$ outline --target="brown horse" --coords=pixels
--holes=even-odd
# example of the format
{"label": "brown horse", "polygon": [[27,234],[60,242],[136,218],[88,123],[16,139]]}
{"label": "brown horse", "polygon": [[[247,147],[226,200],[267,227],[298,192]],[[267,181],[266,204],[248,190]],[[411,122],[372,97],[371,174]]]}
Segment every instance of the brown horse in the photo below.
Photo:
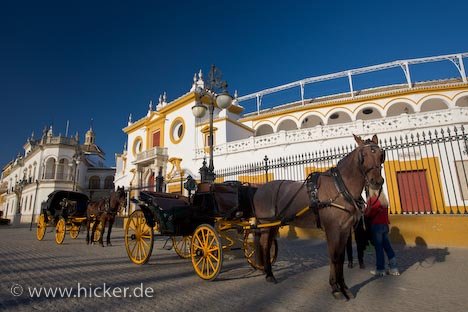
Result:
{"label": "brown horse", "polygon": [[[365,186],[376,189],[380,189],[384,182],[381,172],[382,164],[386,158],[384,152],[378,145],[378,139],[375,134],[372,139],[364,141],[358,136],[354,136],[358,146],[351,152],[338,162],[337,166],[323,173],[316,173],[314,183],[310,182],[312,175],[304,182],[289,181],[285,180],[269,182],[260,187],[254,197],[254,206],[255,214],[258,224],[281,220],[283,225],[293,223],[297,226],[312,225],[314,221],[323,228],[326,234],[330,264],[330,275],[329,280],[334,298],[340,298],[342,293],[347,299],[354,297],[344,282],[343,267],[346,243],[352,227],[359,219],[361,215],[360,207],[362,199],[361,195]],[[256,238],[258,261],[263,264],[267,281],[277,283],[272,271],[270,253],[270,247],[278,231],[279,226],[257,229]],[[306,206],[312,208],[307,210]]]}
{"label": "brown horse", "polygon": [[109,198],[100,199],[100,200],[88,203],[87,212],[87,234],[86,241],[88,245],[92,240],[89,235],[91,222],[95,221],[92,229],[91,236],[93,239],[98,225],[101,224],[102,231],[99,240],[100,245],[104,247],[103,240],[104,233],[105,231],[106,223],[109,222],[109,226],[107,236],[107,240],[106,242],[108,246],[112,246],[110,239],[111,234],[116,215],[120,210],[122,206],[124,206],[126,198],[124,187],[118,187],[116,191],[112,192],[111,193]]}

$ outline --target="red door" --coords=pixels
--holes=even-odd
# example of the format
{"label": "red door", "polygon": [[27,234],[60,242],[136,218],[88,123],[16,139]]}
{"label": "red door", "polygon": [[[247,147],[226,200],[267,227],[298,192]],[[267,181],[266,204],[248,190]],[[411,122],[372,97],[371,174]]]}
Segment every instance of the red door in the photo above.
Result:
{"label": "red door", "polygon": [[159,130],[155,132],[152,135],[152,147],[158,146],[159,148],[160,144],[160,132]]}
{"label": "red door", "polygon": [[402,212],[413,213],[429,213],[432,211],[429,194],[428,186],[426,176],[426,170],[415,170],[413,171],[409,171],[397,172],[397,178],[402,210]]}

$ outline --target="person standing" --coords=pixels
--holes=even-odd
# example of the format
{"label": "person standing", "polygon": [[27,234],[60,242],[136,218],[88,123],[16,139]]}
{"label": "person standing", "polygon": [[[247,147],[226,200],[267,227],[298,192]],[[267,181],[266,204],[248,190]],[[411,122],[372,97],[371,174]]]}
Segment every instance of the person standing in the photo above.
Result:
{"label": "person standing", "polygon": [[[364,255],[364,251],[366,248],[368,243],[367,236],[366,232],[364,228],[364,218],[360,218],[360,219],[354,228],[354,233],[356,244],[358,259],[360,269],[365,269],[364,258],[363,260]],[[353,263],[353,259],[352,236],[352,230],[348,238],[346,249],[348,261],[348,268],[353,268],[354,264]]]}
{"label": "person standing", "polygon": [[384,193],[378,190],[370,189],[367,204],[367,208],[365,214],[370,220],[371,226],[372,240],[375,248],[376,256],[376,268],[369,273],[377,276],[381,276],[385,275],[385,253],[387,256],[389,264],[389,269],[388,274],[397,276],[400,275],[397,265],[396,256],[389,239],[389,230],[388,205],[388,201]]}

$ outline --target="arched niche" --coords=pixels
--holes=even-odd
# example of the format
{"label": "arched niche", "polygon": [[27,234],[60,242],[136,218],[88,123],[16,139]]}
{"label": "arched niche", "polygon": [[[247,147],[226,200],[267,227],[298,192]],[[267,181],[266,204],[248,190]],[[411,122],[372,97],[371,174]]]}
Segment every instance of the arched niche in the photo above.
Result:
{"label": "arched niche", "polygon": [[415,111],[413,107],[410,103],[400,102],[396,102],[398,103],[393,103],[388,109],[386,115],[388,117],[397,116],[405,113],[408,114],[413,114]]}
{"label": "arched niche", "polygon": [[330,113],[328,117],[327,124],[328,125],[340,124],[345,123],[351,122],[352,120],[351,116],[347,113],[343,111],[335,111],[331,113]]}
{"label": "arched niche", "polygon": [[355,119],[365,120],[369,120],[382,118],[382,115],[380,111],[374,106],[368,106],[361,108],[358,112]]}
{"label": "arched niche", "polygon": [[456,100],[455,105],[455,106],[462,107],[468,107],[468,95],[466,96],[460,97],[460,98]]}
{"label": "arched niche", "polygon": [[284,120],[283,120],[278,124],[277,131],[278,132],[283,130],[287,131],[294,130],[298,130],[296,122],[290,119],[286,119]]}
{"label": "arched niche", "polygon": [[426,112],[430,111],[443,110],[448,108],[448,107],[447,103],[443,100],[438,98],[434,98],[426,100],[422,103],[420,108],[420,112]]}
{"label": "arched niche", "polygon": [[323,121],[319,116],[313,115],[307,115],[301,122],[301,129],[314,127],[318,125],[323,125]]}
{"label": "arched niche", "polygon": [[255,134],[257,136],[261,136],[271,134],[273,133],[273,127],[271,125],[267,124],[263,124],[257,128]]}

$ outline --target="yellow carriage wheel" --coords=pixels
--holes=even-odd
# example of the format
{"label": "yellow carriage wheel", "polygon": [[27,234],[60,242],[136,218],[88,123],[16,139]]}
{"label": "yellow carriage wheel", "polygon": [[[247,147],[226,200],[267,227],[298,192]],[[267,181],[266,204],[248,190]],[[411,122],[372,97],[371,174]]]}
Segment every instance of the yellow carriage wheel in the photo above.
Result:
{"label": "yellow carriage wheel", "polygon": [[44,237],[46,231],[47,225],[45,218],[43,214],[41,214],[38,219],[37,224],[37,228],[36,235],[38,240],[41,241]]}
{"label": "yellow carriage wheel", "polygon": [[184,259],[187,259],[191,257],[190,247],[191,245],[191,236],[172,236],[172,240],[174,251],[176,252],[178,256]]}
{"label": "yellow carriage wheel", "polygon": [[66,231],[66,223],[64,218],[62,217],[60,217],[56,225],[55,238],[56,243],[58,244],[62,244],[64,240]]}
{"label": "yellow carriage wheel", "polygon": [[73,223],[72,222],[69,232],[72,239],[76,239],[78,236],[80,232],[81,224]]}
{"label": "yellow carriage wheel", "polygon": [[146,222],[145,216],[141,210],[135,210],[129,217],[126,224],[125,231],[125,243],[126,249],[128,256],[133,263],[138,264],[145,264],[149,259],[151,255],[154,241],[154,237],[153,228],[148,226]]}
{"label": "yellow carriage wheel", "polygon": [[221,270],[223,259],[223,249],[220,237],[212,226],[207,224],[199,225],[192,236],[191,247],[191,254],[192,264],[198,276],[205,280],[211,280],[215,279]]}
{"label": "yellow carriage wheel", "polygon": [[[264,266],[258,262],[258,260],[256,256],[256,252],[254,239],[254,233],[248,230],[244,231],[244,241],[243,243],[244,255],[247,261],[254,269],[263,270]],[[270,251],[270,257],[272,265],[276,261],[278,252],[278,245],[276,237],[272,243]]]}

